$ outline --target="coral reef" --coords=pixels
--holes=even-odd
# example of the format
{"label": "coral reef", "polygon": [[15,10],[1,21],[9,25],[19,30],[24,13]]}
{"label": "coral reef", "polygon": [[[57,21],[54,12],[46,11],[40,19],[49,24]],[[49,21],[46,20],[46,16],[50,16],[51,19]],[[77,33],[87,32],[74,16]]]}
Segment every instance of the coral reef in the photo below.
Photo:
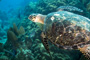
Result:
{"label": "coral reef", "polygon": [[41,0],[43,1],[39,0],[38,2],[34,2],[34,3],[31,2],[26,6],[24,10],[24,14],[26,17],[30,14],[34,12],[35,13],[40,13],[45,15],[49,13],[54,12],[57,10],[55,9],[61,6],[74,6],[81,9],[82,10],[84,11],[81,13],[77,12],[73,12],[84,16],[85,16],[89,18],[90,18],[89,14],[90,14],[89,12],[88,14],[89,10],[88,11],[89,8],[87,6],[88,2],[90,2],[89,0],[85,1],[87,0],[74,0],[76,1],[72,0],[53,0],[55,1],[49,0]]}
{"label": "coral reef", "polygon": [[[25,14],[25,15],[29,15],[27,14],[28,12],[29,14],[32,13],[31,10],[35,13],[48,14],[48,13],[56,11],[56,7],[57,8],[60,6],[70,5],[75,6],[78,4],[80,4],[78,0],[74,1],[75,0],[53,0],[55,1],[49,0],[41,0],[43,1],[40,0],[36,3],[30,3],[30,5],[27,5],[25,9]],[[34,8],[31,7],[34,5]],[[26,14],[26,10],[27,12]],[[56,3],[56,1],[57,1],[57,2]],[[35,11],[35,9],[36,9],[36,10]]]}
{"label": "coral reef", "polygon": [[[75,6],[83,10],[85,12],[81,13],[77,13],[85,16],[86,16],[90,18],[90,4],[89,0],[88,2],[85,0],[40,0],[37,2],[30,2],[24,9],[23,7],[24,11],[24,16],[21,16],[18,12],[17,18],[15,15],[15,18],[11,18],[10,21],[10,23],[13,23],[13,27],[11,27],[8,29],[8,32],[7,29],[6,27],[6,30],[3,30],[2,29],[1,25],[0,28],[0,36],[3,36],[2,38],[0,37],[0,43],[1,41],[2,40],[7,39],[7,42],[3,45],[1,42],[0,45],[1,46],[3,47],[0,47],[0,60],[52,60],[50,59],[57,60],[81,60],[85,59],[79,51],[74,51],[76,50],[71,51],[63,50],[56,47],[50,43],[49,42],[50,48],[50,50],[52,57],[48,54],[43,45],[40,38],[41,31],[38,26],[34,23],[30,21],[29,21],[27,17],[30,15],[28,14],[35,13],[40,13],[45,15],[49,13],[54,12],[56,11],[56,7],[57,8],[60,6],[66,6],[68,5]],[[3,13],[2,15],[0,15],[1,18],[2,16],[3,15],[5,16],[7,14]],[[7,31],[7,37],[6,35],[5,37],[6,33],[5,32],[6,31]],[[8,19],[7,17],[3,20]],[[16,24],[12,22],[17,22]]]}
{"label": "coral reef", "polygon": [[[45,49],[41,41],[40,40],[40,36],[41,32],[38,26],[37,26],[32,22],[26,19],[24,19],[23,22],[22,21],[20,25],[24,27],[25,29],[25,34],[19,37],[17,37],[21,34],[18,35],[18,33],[16,36],[15,32],[16,31],[18,31],[18,29],[14,29],[18,27],[14,26],[12,27],[14,28],[10,28],[9,31],[10,32],[12,33],[10,34],[14,34],[14,37],[15,35],[18,39],[19,40],[16,39],[15,41],[11,40],[8,40],[6,44],[5,43],[3,50],[4,48],[4,52],[7,52],[1,56],[5,56],[9,58],[9,60],[52,60],[50,59],[56,60],[54,59],[59,60],[57,59],[66,60],[79,60],[79,58],[81,55],[82,54],[78,51],[72,51],[62,50],[56,47],[50,43],[50,49],[52,57],[50,57],[50,56]],[[14,50],[14,53],[13,51],[14,49],[16,49],[16,55]],[[14,46],[14,42],[16,45],[17,43],[20,44],[16,46],[15,44]],[[34,34],[33,35],[34,32],[36,33]],[[13,45],[11,44],[12,42],[13,44]],[[74,55],[74,56],[71,55],[75,54]],[[5,60],[7,58],[3,59]],[[35,31],[33,31],[34,29]],[[32,31],[33,33],[31,33]]]}
{"label": "coral reef", "polygon": [[17,41],[19,36],[25,34],[25,31],[23,27],[21,25],[19,30],[14,22],[13,27],[12,29],[12,27],[8,30],[7,35],[7,39],[10,41],[15,43],[15,41]]}

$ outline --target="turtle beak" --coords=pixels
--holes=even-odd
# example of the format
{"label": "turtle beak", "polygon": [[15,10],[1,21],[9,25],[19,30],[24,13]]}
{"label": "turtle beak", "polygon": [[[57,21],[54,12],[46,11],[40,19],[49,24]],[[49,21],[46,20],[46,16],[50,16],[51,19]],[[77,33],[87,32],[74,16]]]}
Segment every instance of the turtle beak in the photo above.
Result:
{"label": "turtle beak", "polygon": [[28,19],[31,20],[32,20],[32,15],[29,15]]}

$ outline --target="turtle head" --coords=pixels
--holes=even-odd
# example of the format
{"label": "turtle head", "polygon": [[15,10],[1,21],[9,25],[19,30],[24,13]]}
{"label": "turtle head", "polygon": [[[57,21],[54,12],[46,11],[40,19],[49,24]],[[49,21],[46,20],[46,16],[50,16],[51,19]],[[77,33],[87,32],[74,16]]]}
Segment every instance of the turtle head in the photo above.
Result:
{"label": "turtle head", "polygon": [[30,14],[28,18],[30,20],[34,22],[44,24],[44,20],[46,16],[47,15],[38,14],[32,13],[34,14]]}
{"label": "turtle head", "polygon": [[37,14],[33,14],[29,15],[28,19],[34,22],[35,22]]}
{"label": "turtle head", "polygon": [[39,14],[33,13],[34,14],[30,14],[28,18],[30,20],[34,22],[39,26],[42,31],[43,27],[43,26],[46,15]]}
{"label": "turtle head", "polygon": [[90,44],[86,45],[82,46],[84,47],[79,48],[80,51],[84,54],[86,58],[90,59]]}

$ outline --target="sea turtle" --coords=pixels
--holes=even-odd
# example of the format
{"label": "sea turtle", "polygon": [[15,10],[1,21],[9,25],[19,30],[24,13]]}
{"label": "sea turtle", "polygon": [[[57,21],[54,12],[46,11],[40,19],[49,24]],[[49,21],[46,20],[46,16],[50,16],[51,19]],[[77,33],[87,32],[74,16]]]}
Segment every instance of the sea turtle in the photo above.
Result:
{"label": "sea turtle", "polygon": [[37,13],[30,14],[28,18],[32,21],[38,24],[40,28],[42,31],[41,35],[42,39],[42,41],[47,51],[50,53],[49,51],[49,47],[48,42],[49,41],[53,44],[62,49],[72,50],[72,49],[76,50],[80,50],[89,60],[90,58],[90,19],[89,19],[86,17],[70,12],[66,11],[64,11],[58,10],[60,11],[49,13],[48,15],[36,14]]}

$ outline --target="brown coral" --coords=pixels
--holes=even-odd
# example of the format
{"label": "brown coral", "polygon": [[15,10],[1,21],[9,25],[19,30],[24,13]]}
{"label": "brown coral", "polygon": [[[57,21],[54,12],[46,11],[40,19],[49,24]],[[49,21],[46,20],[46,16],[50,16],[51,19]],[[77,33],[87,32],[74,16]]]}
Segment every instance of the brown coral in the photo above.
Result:
{"label": "brown coral", "polygon": [[10,29],[9,29],[7,33],[7,38],[10,43],[11,41],[11,44],[17,47],[18,45],[18,40],[21,35],[25,34],[25,31],[23,27],[21,26],[19,30],[14,22],[12,29],[11,27]]}
{"label": "brown coral", "polygon": [[18,34],[21,35],[25,34],[25,30],[24,30],[23,26],[20,26],[19,31],[18,29]]}
{"label": "brown coral", "polygon": [[17,35],[19,35],[18,30],[18,29],[15,23],[13,23],[13,32]]}
{"label": "brown coral", "polygon": [[15,41],[18,40],[18,39],[14,32],[13,31],[9,31],[8,30],[7,35],[8,40],[13,41],[11,40]]}

